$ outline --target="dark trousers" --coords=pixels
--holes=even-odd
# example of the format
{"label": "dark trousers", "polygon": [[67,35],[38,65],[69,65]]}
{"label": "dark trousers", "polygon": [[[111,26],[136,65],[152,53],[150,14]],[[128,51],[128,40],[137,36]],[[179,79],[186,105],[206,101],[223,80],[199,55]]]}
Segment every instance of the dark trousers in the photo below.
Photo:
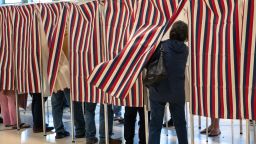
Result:
{"label": "dark trousers", "polygon": [[[32,95],[31,93],[32,99],[32,111],[33,123],[33,127],[37,128],[41,128],[43,127],[43,123],[42,108],[41,93],[33,93]],[[44,98],[44,101],[48,100],[46,99],[48,98]]]}
{"label": "dark trousers", "polygon": [[73,103],[74,113],[74,117],[75,133],[77,135],[84,135],[85,133],[85,122],[82,106],[82,102],[78,102],[74,101]]}
{"label": "dark trousers", "polygon": [[65,89],[62,91],[58,91],[56,94],[55,92],[53,93],[51,98],[52,106],[52,112],[53,120],[55,131],[56,133],[63,132],[65,131],[64,126],[62,120],[63,114],[63,110],[65,106],[67,100],[68,103],[70,100],[70,91],[69,89]]}
{"label": "dark trousers", "polygon": [[[95,112],[97,104],[95,103],[89,103],[85,102],[85,119],[84,117],[82,109],[82,103],[80,102],[74,102],[74,118],[76,130],[76,135],[86,134],[85,135],[85,137],[88,138],[92,138],[96,136],[96,131],[95,116]],[[105,137],[105,129],[104,110],[104,105],[101,104],[100,107],[100,118],[99,135],[100,139],[104,139]],[[108,120],[109,132],[109,136],[111,137],[113,129],[113,114],[112,105],[108,105]]]}
{"label": "dark trousers", "polygon": [[145,128],[144,109],[142,108],[129,107],[125,107],[125,111],[124,118],[125,119],[124,126],[124,137],[126,141],[126,144],[133,144],[135,131],[135,125],[136,121],[137,113],[139,113],[140,120],[139,121],[139,144],[146,144],[145,137]]}
{"label": "dark trousers", "polygon": [[[163,119],[165,106],[167,104],[164,102],[160,102],[150,99],[151,113],[151,117],[149,135],[149,144],[160,144],[160,137],[162,126]],[[176,103],[171,103],[170,101],[170,108],[172,113],[172,117],[174,121],[174,124],[176,131],[179,143],[180,144],[188,144],[187,133],[185,116],[185,112],[184,107],[185,107],[185,103],[178,104]]]}

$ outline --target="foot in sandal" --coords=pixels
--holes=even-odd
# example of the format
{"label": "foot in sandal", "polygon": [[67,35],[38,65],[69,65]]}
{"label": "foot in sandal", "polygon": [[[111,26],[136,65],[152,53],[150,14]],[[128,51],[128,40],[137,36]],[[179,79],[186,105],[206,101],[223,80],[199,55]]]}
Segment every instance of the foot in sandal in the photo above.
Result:
{"label": "foot in sandal", "polygon": [[221,133],[220,129],[218,128],[215,128],[211,129],[211,130],[208,136],[211,137],[215,137],[220,135]]}

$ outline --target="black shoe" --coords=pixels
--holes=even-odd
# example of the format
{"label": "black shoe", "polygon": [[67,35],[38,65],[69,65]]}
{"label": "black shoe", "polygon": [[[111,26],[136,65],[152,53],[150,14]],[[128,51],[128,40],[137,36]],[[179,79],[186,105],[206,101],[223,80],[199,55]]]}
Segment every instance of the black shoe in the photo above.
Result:
{"label": "black shoe", "polygon": [[70,136],[70,133],[66,131],[62,132],[60,132],[56,133],[55,139],[59,139]]}
{"label": "black shoe", "polygon": [[124,118],[120,116],[121,117],[118,116],[116,117],[114,117],[114,121],[119,121],[124,119]]}
{"label": "black shoe", "polygon": [[1,116],[0,119],[0,123],[3,123],[3,120]]}
{"label": "black shoe", "polygon": [[[34,127],[33,126],[33,131],[34,133],[38,133],[43,132],[43,127],[38,127],[40,128]],[[46,127],[46,132],[49,132],[55,128],[53,127]]]}
{"label": "black shoe", "polygon": [[[118,139],[114,139],[110,138],[109,140],[109,144],[122,144],[122,140]],[[105,144],[105,139],[100,139],[99,144]]]}
{"label": "black shoe", "polygon": [[78,138],[84,138],[85,137],[85,133],[81,133],[83,134],[76,134],[75,137]]}
{"label": "black shoe", "polygon": [[253,120],[250,120],[250,125],[253,126]]}
{"label": "black shoe", "polygon": [[123,119],[121,120],[119,120],[120,125],[121,124],[124,124],[125,120]]}
{"label": "black shoe", "polygon": [[86,144],[94,144],[98,142],[98,138],[94,137],[90,138],[86,138]]}
{"label": "black shoe", "polygon": [[[168,122],[168,127],[173,127],[174,125],[173,120],[171,118]],[[163,127],[167,127],[166,122],[163,124]]]}

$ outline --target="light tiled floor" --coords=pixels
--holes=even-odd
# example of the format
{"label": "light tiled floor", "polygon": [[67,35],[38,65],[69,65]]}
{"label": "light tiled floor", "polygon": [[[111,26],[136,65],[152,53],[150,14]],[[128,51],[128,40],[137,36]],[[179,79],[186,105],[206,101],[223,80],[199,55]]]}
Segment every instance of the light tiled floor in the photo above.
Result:
{"label": "light tiled floor", "polygon": [[[18,131],[16,130],[11,130],[3,127],[3,125],[0,125],[0,144],[20,144],[18,143],[27,144],[47,144],[51,143],[64,144],[68,144],[72,143],[71,137],[66,138],[59,140],[55,140],[55,132],[48,133],[46,137],[42,134],[44,133],[35,134],[32,132],[32,128],[27,129]],[[208,138],[208,143],[211,144],[245,144],[246,131],[245,128],[245,121],[243,121],[243,133],[244,134],[240,135],[240,130],[239,121],[235,120],[233,122],[233,130],[231,124],[231,120],[221,120],[220,122],[222,134],[218,137],[212,138]],[[168,129],[162,129],[161,144],[175,144],[179,142],[177,142],[176,133],[174,128],[170,128]],[[198,117],[194,115],[194,136],[195,144],[203,143],[202,144],[206,143],[206,135],[200,135],[200,131],[198,127]],[[123,126],[118,123],[114,123],[114,134],[113,138],[123,138]],[[27,123],[32,124],[31,110],[28,110],[24,113],[23,109],[21,112],[22,121]],[[64,119],[63,119],[66,129],[71,132],[71,128],[70,115],[67,111],[64,114]],[[250,144],[256,144],[253,140],[254,138],[254,129],[251,125],[250,129],[251,133],[251,139]],[[98,124],[99,114],[99,108],[98,106],[96,111],[96,115],[97,131],[99,126]],[[49,122],[50,125],[52,125],[51,111],[49,109],[49,120],[47,116],[46,122]],[[82,139],[75,139],[75,143],[85,143],[85,139],[81,138]],[[136,134],[134,140],[134,144],[138,144],[138,135],[136,129]],[[190,124],[188,121],[188,129],[189,141],[191,140],[190,135],[191,130],[190,129]],[[202,117],[202,128],[205,128],[206,119]],[[48,108],[51,109],[51,107]],[[123,142],[124,144],[124,139]]]}

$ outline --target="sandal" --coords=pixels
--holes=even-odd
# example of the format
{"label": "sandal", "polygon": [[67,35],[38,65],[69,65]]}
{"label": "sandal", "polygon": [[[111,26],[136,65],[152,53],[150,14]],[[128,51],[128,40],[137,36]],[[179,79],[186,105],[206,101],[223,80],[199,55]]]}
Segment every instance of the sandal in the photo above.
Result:
{"label": "sandal", "polygon": [[[200,134],[206,134],[207,129],[206,128],[201,131],[200,130]],[[208,133],[210,133],[212,129],[212,126],[209,126],[208,129]]]}
{"label": "sandal", "polygon": [[220,129],[215,129],[215,128],[211,130],[208,136],[211,137],[215,137],[220,135],[221,133]]}
{"label": "sandal", "polygon": [[[21,123],[20,125],[20,129],[30,128],[31,126],[30,125],[25,123]],[[17,129],[17,125],[14,125],[13,124],[12,129]]]}

